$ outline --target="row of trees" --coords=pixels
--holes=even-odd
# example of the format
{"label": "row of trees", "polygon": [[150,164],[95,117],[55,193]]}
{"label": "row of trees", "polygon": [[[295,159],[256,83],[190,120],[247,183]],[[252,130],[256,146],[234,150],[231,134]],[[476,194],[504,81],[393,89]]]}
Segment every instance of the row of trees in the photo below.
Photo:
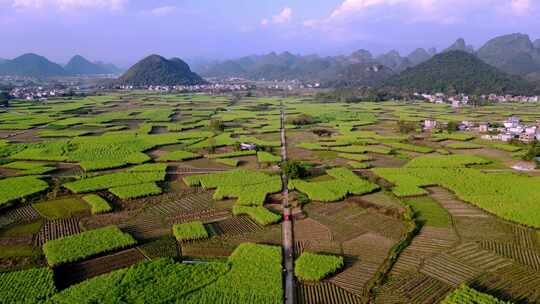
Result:
{"label": "row of trees", "polygon": [[11,98],[11,96],[6,92],[0,91],[0,106],[7,107],[9,106],[9,101]]}
{"label": "row of trees", "polygon": [[360,87],[358,88],[340,88],[330,91],[317,94],[317,99],[324,102],[345,102],[349,103],[360,102],[375,102],[393,100],[411,100],[415,99],[413,92],[404,91],[398,88],[390,87],[379,88],[365,87]]}
{"label": "row of trees", "polygon": [[[398,131],[403,134],[407,134],[415,132],[419,127],[420,129],[420,125],[419,123],[415,121],[410,121],[400,120],[396,122]],[[459,130],[459,122],[453,121],[449,121],[448,123],[444,124],[439,124],[436,129],[436,131],[441,132],[445,132],[451,133]]]}

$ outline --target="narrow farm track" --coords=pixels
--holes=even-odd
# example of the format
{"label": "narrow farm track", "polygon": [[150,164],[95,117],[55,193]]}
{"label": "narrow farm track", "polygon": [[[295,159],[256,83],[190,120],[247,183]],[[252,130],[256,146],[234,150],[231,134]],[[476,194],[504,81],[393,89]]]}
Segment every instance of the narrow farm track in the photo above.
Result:
{"label": "narrow farm track", "polygon": [[[288,177],[285,171],[282,171],[282,182],[283,190],[282,188],[283,202],[283,211],[285,219],[282,224],[283,242],[284,263],[285,269],[285,304],[294,304],[295,302],[294,262],[294,249],[293,226],[288,198]],[[282,162],[287,162],[287,145],[285,131],[285,115],[282,102],[281,107],[281,154]]]}

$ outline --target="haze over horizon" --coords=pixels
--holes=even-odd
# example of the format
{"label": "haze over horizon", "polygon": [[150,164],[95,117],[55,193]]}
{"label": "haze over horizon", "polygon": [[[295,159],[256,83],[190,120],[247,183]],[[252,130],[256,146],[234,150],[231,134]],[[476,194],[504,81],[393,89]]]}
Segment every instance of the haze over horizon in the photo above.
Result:
{"label": "haze over horizon", "polygon": [[322,3],[305,0],[287,1],[256,1],[239,0],[234,2],[199,0],[171,1],[109,0],[0,0],[0,36],[5,42],[0,53],[0,58],[12,58],[31,51],[60,63],[65,63],[76,53],[93,60],[111,62],[125,67],[150,54],[157,53],[167,57],[222,59],[261,53],[290,51],[294,53],[327,55],[346,54],[361,48],[380,53],[395,49],[405,55],[418,47],[443,49],[461,37],[476,48],[495,36],[517,32],[528,34],[533,40],[540,38],[540,0],[479,0],[475,1],[453,0],[329,0]]}

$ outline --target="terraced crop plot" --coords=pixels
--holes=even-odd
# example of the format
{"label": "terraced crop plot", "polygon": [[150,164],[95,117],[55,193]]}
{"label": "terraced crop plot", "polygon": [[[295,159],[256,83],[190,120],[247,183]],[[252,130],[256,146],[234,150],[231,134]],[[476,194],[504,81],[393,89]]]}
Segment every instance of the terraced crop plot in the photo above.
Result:
{"label": "terraced crop plot", "polygon": [[289,183],[289,189],[299,191],[308,195],[311,200],[326,202],[330,202],[343,200],[348,195],[360,195],[372,192],[380,188],[376,185],[359,177],[349,170],[342,168],[335,168],[326,171],[326,173],[335,179],[326,181],[316,182],[308,182],[301,180],[291,180]]}
{"label": "terraced crop plot", "polygon": [[488,174],[475,169],[454,166],[472,162],[468,158],[458,159],[454,157],[449,162],[443,161],[450,167],[442,167],[436,163],[436,159],[427,159],[420,161],[413,160],[404,168],[381,168],[372,170],[378,175],[397,185],[393,191],[397,196],[423,195],[428,193],[422,187],[438,185],[453,191],[461,199],[508,220],[538,228],[540,227],[540,208],[536,202],[540,196],[539,192],[532,190],[540,181],[538,177],[525,176],[514,173],[500,173]]}
{"label": "terraced crop plot", "polygon": [[1,228],[17,223],[25,223],[34,221],[41,218],[40,214],[31,206],[29,205],[27,206],[14,208],[7,211],[0,215],[0,228]]}
{"label": "terraced crop plot", "polygon": [[115,225],[103,228],[85,232],[79,234],[48,241],[42,246],[49,265],[53,266],[65,263],[77,261],[97,254],[131,246],[137,242],[128,234],[121,232]]}
{"label": "terraced crop plot", "polygon": [[263,228],[248,217],[244,216],[239,216],[232,218],[223,220],[212,223],[212,228],[215,233],[226,235],[238,235],[247,234],[262,230]]}
{"label": "terraced crop plot", "polygon": [[39,301],[44,301],[50,298],[56,291],[53,276],[53,271],[46,268],[38,268],[33,269],[0,274],[0,287],[2,291],[0,294],[0,303],[35,303]]}
{"label": "terraced crop plot", "polygon": [[332,303],[346,303],[357,304],[364,303],[364,299],[356,296],[330,283],[320,283],[316,284],[304,283],[299,283],[297,289],[298,303],[303,304]]}
{"label": "terraced crop plot", "polygon": [[38,177],[32,176],[26,177],[16,177],[6,178],[0,179],[0,206],[4,205],[13,201],[22,199],[26,197],[46,190],[49,186],[47,183]]}
{"label": "terraced crop plot", "polygon": [[145,256],[137,249],[130,249],[102,257],[101,257],[81,262],[63,265],[55,269],[55,274],[61,281],[61,282],[66,285],[58,287],[67,287],[84,281],[100,275],[106,274],[115,270],[128,267],[144,260]]}
{"label": "terraced crop plot", "polygon": [[79,234],[81,231],[78,219],[74,218],[68,219],[62,219],[58,220],[46,221],[41,228],[37,236],[37,244],[40,246],[51,240],[54,240],[72,235]]}
{"label": "terraced crop plot", "polygon": [[212,189],[217,188],[213,196],[217,200],[226,198],[237,197],[237,204],[247,206],[258,206],[264,204],[268,194],[281,191],[281,180],[279,176],[275,175],[272,176],[264,173],[239,169],[237,170],[221,173],[216,173],[205,175],[200,175],[188,176],[184,178],[185,183],[190,186],[201,186],[207,189]]}

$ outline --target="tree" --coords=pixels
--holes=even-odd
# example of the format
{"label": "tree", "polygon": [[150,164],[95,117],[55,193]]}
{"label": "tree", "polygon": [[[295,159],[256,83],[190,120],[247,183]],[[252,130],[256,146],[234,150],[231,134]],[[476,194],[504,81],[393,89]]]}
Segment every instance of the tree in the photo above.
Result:
{"label": "tree", "polygon": [[405,134],[411,133],[415,131],[417,126],[415,122],[410,122],[402,120],[398,120],[397,123],[398,129],[400,133]]}
{"label": "tree", "polygon": [[454,121],[449,121],[451,122],[448,122],[446,129],[449,133],[460,130],[459,129],[459,123]]}
{"label": "tree", "polygon": [[535,140],[530,144],[526,154],[524,156],[523,154],[523,159],[526,160],[534,160],[539,154],[540,156],[540,147],[538,146],[538,142]]}
{"label": "tree", "polygon": [[8,107],[9,106],[9,102],[10,96],[8,93],[4,92],[0,92],[0,106]]}
{"label": "tree", "polygon": [[211,119],[209,123],[209,127],[211,130],[218,131],[223,131],[224,129],[224,125],[222,121],[218,119]]}
{"label": "tree", "polygon": [[301,115],[294,117],[293,117],[291,121],[292,123],[293,124],[297,126],[310,125],[314,123],[315,123],[315,119],[312,116],[304,114],[301,114]]}
{"label": "tree", "polygon": [[215,153],[216,149],[216,142],[215,137],[214,139],[213,137],[208,139],[208,150],[210,154]]}
{"label": "tree", "polygon": [[282,164],[282,169],[286,174],[289,179],[296,179],[301,178],[307,176],[307,171],[305,167],[300,163],[296,161],[289,160]]}

